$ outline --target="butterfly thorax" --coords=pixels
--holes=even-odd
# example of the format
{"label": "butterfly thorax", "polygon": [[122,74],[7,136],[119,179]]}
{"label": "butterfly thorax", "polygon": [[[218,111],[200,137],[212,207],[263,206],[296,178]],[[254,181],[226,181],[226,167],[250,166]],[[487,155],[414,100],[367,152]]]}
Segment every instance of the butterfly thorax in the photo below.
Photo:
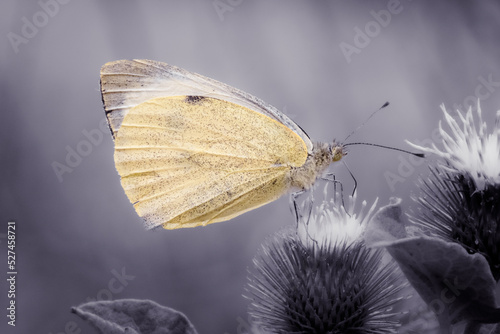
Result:
{"label": "butterfly thorax", "polygon": [[306,161],[302,166],[293,168],[289,171],[288,179],[292,188],[305,189],[309,189],[313,184],[317,178],[322,176],[324,172],[331,163],[335,161],[339,161],[347,153],[343,146],[339,145],[334,142],[329,144],[330,143],[314,142],[312,151],[308,156]]}

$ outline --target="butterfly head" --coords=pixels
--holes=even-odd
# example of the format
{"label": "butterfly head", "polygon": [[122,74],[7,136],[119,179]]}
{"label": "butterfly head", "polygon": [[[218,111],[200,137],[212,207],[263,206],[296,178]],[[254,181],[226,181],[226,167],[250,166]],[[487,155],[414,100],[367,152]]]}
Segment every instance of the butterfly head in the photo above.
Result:
{"label": "butterfly head", "polygon": [[332,145],[331,146],[332,161],[335,162],[341,160],[343,156],[347,155],[347,151],[343,145],[339,144],[338,144],[334,141]]}

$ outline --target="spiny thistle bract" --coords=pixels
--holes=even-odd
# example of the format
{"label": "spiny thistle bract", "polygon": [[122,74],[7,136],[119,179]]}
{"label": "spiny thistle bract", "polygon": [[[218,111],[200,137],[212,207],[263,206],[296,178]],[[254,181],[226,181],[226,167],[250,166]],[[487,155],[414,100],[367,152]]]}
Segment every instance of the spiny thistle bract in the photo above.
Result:
{"label": "spiny thistle bract", "polygon": [[413,145],[421,150],[438,155],[445,162],[431,168],[431,174],[428,179],[423,181],[420,187],[424,195],[414,199],[420,204],[418,211],[411,214],[411,219],[430,233],[446,240],[453,241],[461,244],[471,253],[477,252],[483,255],[487,260],[494,278],[498,281],[500,277],[500,110],[496,116],[495,127],[491,133],[487,132],[487,123],[483,122],[479,102],[476,111],[479,125],[477,129],[471,107],[465,116],[457,111],[459,122],[452,118],[442,106],[446,122],[451,130],[451,135],[444,131],[440,123],[439,129],[443,140],[443,150],[438,149],[434,143],[431,148]]}
{"label": "spiny thistle bract", "polygon": [[[300,236],[295,229],[279,233],[266,243],[254,260],[254,267],[249,278],[247,297],[251,299],[250,312],[255,324],[261,329],[271,333],[321,333],[370,334],[395,333],[398,326],[397,315],[392,310],[392,306],[400,300],[398,293],[404,287],[398,275],[394,275],[395,267],[392,263],[382,264],[382,250],[372,250],[366,247],[359,234],[360,228],[349,229],[359,238],[352,238],[346,235],[325,235],[326,231],[321,225],[327,223],[334,227],[330,231],[340,231],[346,219],[357,216],[346,214],[344,207],[337,206],[331,211],[323,206],[321,210],[327,210],[326,214],[316,215],[312,213],[308,226],[310,234]],[[322,231],[322,242],[307,242],[308,238],[320,237],[318,231]],[[349,223],[358,225],[366,218],[361,215],[357,220]],[[325,218],[337,218],[327,222]]]}

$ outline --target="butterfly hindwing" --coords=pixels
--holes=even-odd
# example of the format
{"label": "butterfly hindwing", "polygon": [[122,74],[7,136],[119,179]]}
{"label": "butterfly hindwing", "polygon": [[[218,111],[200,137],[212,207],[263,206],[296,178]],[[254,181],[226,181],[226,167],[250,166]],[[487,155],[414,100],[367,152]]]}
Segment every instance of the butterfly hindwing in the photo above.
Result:
{"label": "butterfly hindwing", "polygon": [[285,177],[291,168],[304,165],[308,153],[306,145],[299,135],[281,123],[267,116],[231,102],[199,96],[154,97],[131,108],[123,118],[115,140],[115,165],[122,179],[122,186],[141,217],[145,219],[149,228],[162,225],[166,228],[191,227],[226,220],[276,199],[288,190]]}

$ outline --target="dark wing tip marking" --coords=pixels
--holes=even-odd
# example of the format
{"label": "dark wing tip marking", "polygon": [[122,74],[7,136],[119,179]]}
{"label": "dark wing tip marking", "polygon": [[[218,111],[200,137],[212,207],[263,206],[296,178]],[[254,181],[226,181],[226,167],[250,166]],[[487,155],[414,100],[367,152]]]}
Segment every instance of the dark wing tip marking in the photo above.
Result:
{"label": "dark wing tip marking", "polygon": [[198,104],[204,100],[206,98],[202,96],[187,96],[185,100],[187,103],[194,104]]}
{"label": "dark wing tip marking", "polygon": [[100,87],[101,99],[103,105],[105,108],[104,94],[103,87],[102,76],[100,79],[100,84],[99,82]]}

